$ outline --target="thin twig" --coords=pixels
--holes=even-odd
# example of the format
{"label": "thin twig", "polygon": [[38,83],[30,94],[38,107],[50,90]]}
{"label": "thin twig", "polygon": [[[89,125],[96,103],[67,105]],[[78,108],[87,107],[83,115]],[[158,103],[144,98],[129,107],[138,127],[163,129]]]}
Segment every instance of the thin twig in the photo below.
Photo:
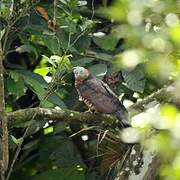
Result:
{"label": "thin twig", "polygon": [[92,0],[91,5],[92,11],[91,20],[93,20],[95,12],[94,5],[94,0]]}

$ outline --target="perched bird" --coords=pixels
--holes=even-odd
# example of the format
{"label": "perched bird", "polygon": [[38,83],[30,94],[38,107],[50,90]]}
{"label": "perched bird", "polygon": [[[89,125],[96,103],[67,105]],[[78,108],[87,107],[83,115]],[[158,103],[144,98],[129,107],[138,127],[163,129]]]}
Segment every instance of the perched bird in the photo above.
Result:
{"label": "perched bird", "polygon": [[129,127],[130,125],[128,121],[128,113],[126,109],[123,105],[119,100],[115,93],[110,89],[108,85],[101,80],[97,78],[88,70],[83,67],[77,66],[78,67],[74,67],[73,74],[74,72],[75,82],[75,86],[79,95],[80,99],[86,104],[91,111],[99,112],[104,113],[115,115],[118,118],[122,128],[125,127]]}

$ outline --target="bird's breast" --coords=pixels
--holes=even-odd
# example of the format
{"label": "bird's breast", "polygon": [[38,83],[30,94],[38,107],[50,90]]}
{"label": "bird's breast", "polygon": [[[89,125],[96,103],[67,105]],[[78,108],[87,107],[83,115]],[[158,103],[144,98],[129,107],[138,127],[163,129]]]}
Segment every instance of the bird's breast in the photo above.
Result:
{"label": "bird's breast", "polygon": [[108,96],[100,92],[98,92],[94,89],[83,84],[78,87],[78,92],[79,90],[80,95],[87,106],[89,107],[89,105],[95,109],[96,111],[104,113],[115,113],[113,112],[117,111],[117,99],[110,96]]}

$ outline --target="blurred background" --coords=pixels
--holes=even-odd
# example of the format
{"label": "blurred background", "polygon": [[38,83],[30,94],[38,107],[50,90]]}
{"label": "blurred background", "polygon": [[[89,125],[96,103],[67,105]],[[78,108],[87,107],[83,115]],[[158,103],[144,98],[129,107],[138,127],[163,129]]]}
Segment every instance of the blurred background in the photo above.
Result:
{"label": "blurred background", "polygon": [[[106,82],[130,111],[133,129],[127,129],[120,131],[115,127],[101,125],[94,123],[90,124],[73,122],[69,123],[40,119],[34,120],[23,143],[21,151],[17,159],[11,176],[12,180],[72,180],[129,179],[138,180],[144,177],[152,177],[152,179],[169,180],[180,180],[180,174],[180,76],[180,0],[174,0],[73,0],[42,0],[38,1],[28,0],[19,0],[15,2],[11,0],[1,0],[0,5],[0,31],[1,49],[4,55],[4,68],[6,111],[10,112],[33,107],[68,109],[83,112],[88,108],[80,101],[74,85],[74,78],[72,72],[73,66],[82,66],[88,69],[98,78]],[[9,126],[9,132],[10,162],[11,162],[17,147],[21,142],[24,130],[27,126],[27,122],[12,122]],[[142,146],[130,153],[138,154],[140,162],[133,160],[129,170],[124,163],[129,161],[124,158],[129,147],[126,143],[138,143]],[[147,163],[152,161],[153,174],[145,176],[142,172],[147,172]],[[131,112],[131,107],[141,102],[141,110],[135,115]],[[148,156],[142,155],[142,149],[147,152]],[[126,172],[122,179],[121,172]]]}

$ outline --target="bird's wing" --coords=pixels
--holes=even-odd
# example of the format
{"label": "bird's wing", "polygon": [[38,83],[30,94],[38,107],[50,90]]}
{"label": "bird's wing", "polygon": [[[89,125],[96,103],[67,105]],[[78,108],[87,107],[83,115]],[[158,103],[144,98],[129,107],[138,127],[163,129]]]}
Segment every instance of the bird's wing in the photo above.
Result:
{"label": "bird's wing", "polygon": [[118,99],[117,95],[110,89],[108,85],[101,80],[96,78],[97,77],[94,77],[90,78],[90,79],[86,81],[86,84],[90,89],[93,88],[93,90],[97,93],[112,97],[116,97]]}
{"label": "bird's wing", "polygon": [[100,80],[102,85],[108,94],[109,94],[117,98],[118,98],[118,97],[110,88],[106,83],[101,80]]}

